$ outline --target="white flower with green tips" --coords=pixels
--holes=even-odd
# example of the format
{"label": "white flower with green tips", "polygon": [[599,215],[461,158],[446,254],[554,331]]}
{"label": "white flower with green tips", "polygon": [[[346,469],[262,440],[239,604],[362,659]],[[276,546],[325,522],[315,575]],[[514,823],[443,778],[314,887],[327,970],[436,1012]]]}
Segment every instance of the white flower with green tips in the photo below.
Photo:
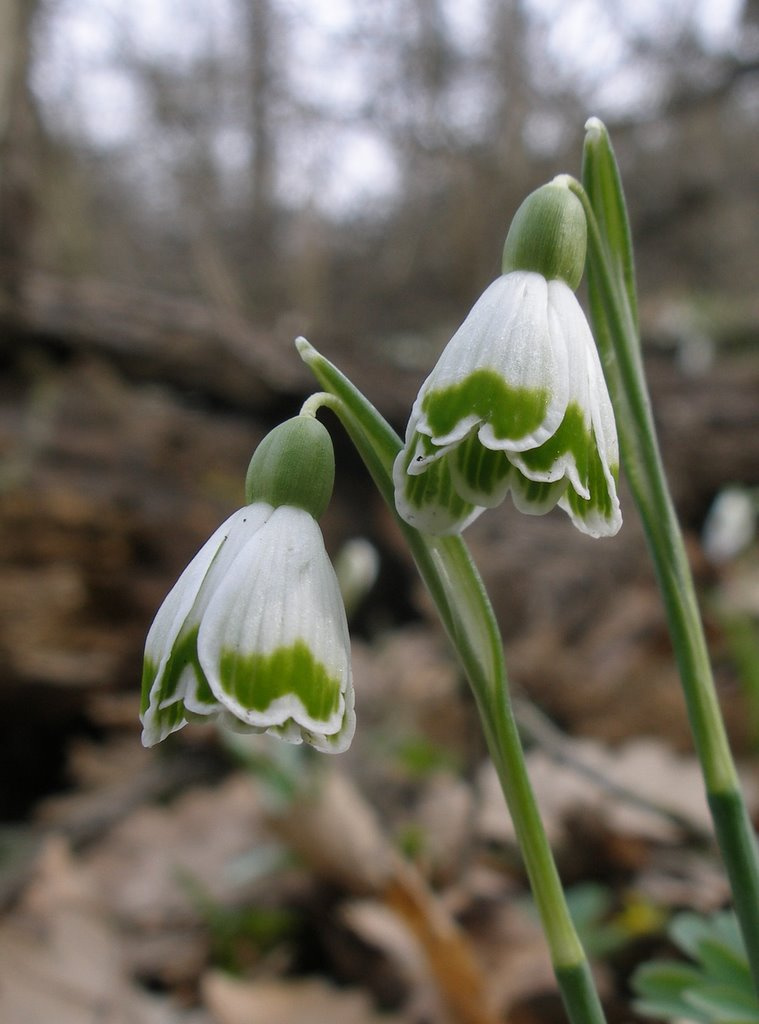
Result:
{"label": "white flower with green tips", "polygon": [[517,508],[526,513],[542,514],[559,504],[580,530],[595,537],[615,534],[622,523],[616,487],[619,458],[613,411],[592,334],[574,293],[582,272],[585,248],[585,219],[579,200],[562,184],[553,183],[530,195],[517,213],[505,245],[504,274],[488,287],[449,343],[421,389],[412,409],[404,445],[394,466],[396,506],[401,517],[412,526],[431,534],[459,533],[485,509],[499,505],[509,491]]}
{"label": "white flower with green tips", "polygon": [[339,586],[316,521],[331,494],[334,466],[329,435],[315,419],[297,416],[268,435],[254,455],[248,475],[247,494],[252,503],[234,513],[203,546],[164,601],[149,632],[145,652],[142,701],[143,743],[152,746],[193,719],[215,719],[232,728],[275,734],[293,743],[307,742],[323,752],[340,752],[349,747],[355,728],[348,628]]}

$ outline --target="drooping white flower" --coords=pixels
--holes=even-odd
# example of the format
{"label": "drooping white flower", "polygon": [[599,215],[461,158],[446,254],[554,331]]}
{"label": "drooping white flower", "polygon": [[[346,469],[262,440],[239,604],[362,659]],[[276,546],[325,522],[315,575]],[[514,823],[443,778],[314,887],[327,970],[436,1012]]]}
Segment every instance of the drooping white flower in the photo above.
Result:
{"label": "drooping white flower", "polygon": [[559,504],[582,532],[595,536],[615,534],[622,523],[616,489],[619,455],[613,412],[594,342],[586,319],[565,275],[549,278],[535,269],[520,249],[519,256],[529,269],[510,269],[487,288],[447,346],[420,391],[411,412],[404,445],[394,465],[396,508],[403,519],[424,532],[439,534],[460,532],[487,507],[495,507],[509,492],[520,511],[539,515]]}
{"label": "drooping white flower", "polygon": [[[143,673],[143,744],[153,745],[195,718],[216,718],[231,728],[271,733],[298,744],[304,740],[323,752],[341,752],[349,746],[355,729],[349,635],[340,590],[309,501],[307,508],[258,500],[235,512],[211,537],[192,560],[161,606],[147,637]],[[290,474],[299,462],[290,445]],[[271,446],[261,446],[262,454],[271,455]]]}

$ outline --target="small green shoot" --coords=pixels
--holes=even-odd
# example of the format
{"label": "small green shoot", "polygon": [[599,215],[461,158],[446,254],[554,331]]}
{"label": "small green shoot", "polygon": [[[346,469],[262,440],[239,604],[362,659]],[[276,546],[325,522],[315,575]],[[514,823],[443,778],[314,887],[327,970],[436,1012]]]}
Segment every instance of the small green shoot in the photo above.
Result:
{"label": "small green shoot", "polygon": [[459,774],[462,766],[458,757],[449,748],[434,742],[420,734],[404,736],[394,747],[395,758],[399,766],[410,779],[422,780],[442,771]]}
{"label": "small green shoot", "polygon": [[246,906],[226,906],[218,902],[196,879],[184,874],[180,881],[208,930],[210,939],[210,958],[213,965],[233,974],[239,974],[272,949],[291,938],[297,927],[298,917],[293,911],[276,907]]}

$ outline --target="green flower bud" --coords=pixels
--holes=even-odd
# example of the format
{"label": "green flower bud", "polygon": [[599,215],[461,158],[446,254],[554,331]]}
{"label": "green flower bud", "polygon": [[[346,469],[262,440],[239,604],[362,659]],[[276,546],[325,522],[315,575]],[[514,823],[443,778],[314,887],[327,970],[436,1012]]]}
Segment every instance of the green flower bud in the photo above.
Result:
{"label": "green flower bud", "polygon": [[563,280],[573,291],[578,287],[584,270],[587,235],[587,225],[581,202],[567,186],[565,177],[560,176],[550,183],[539,188],[525,199],[515,214],[504,245],[503,273],[517,270],[537,272],[548,280]]}
{"label": "green flower bud", "polygon": [[326,509],[332,493],[335,469],[333,448],[330,436],[324,425],[312,416],[297,416],[282,423],[264,437],[254,453],[247,471],[245,489],[247,503],[265,502],[274,507],[287,506],[303,509],[318,520]]}

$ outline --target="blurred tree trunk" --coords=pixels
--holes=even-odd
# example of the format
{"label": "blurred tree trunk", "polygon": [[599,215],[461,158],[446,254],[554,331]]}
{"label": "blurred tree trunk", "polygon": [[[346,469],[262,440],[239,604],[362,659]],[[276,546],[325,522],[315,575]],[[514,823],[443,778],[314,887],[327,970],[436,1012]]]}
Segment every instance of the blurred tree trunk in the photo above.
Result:
{"label": "blurred tree trunk", "polygon": [[0,0],[0,257],[3,267],[0,277],[0,297],[15,298],[20,286],[20,279],[31,235],[34,200],[35,143],[38,136],[38,126],[34,102],[29,87],[29,72],[31,60],[31,30],[39,4],[37,0]]}
{"label": "blurred tree trunk", "polygon": [[278,48],[277,28],[274,8],[271,0],[253,0],[245,6],[249,44],[251,105],[249,127],[252,146],[251,187],[251,215],[254,229],[260,233],[260,242],[266,244],[269,240],[274,202],[277,127],[275,110],[280,76],[276,64],[276,52]]}
{"label": "blurred tree trunk", "polygon": [[495,123],[500,130],[494,141],[495,165],[503,175],[507,168],[509,176],[525,182],[530,176],[530,156],[524,145],[525,127],[529,116],[536,106],[534,81],[535,77],[530,65],[529,17],[522,0],[512,0],[508,3],[494,3],[490,10],[491,45],[490,52],[499,110]]}

